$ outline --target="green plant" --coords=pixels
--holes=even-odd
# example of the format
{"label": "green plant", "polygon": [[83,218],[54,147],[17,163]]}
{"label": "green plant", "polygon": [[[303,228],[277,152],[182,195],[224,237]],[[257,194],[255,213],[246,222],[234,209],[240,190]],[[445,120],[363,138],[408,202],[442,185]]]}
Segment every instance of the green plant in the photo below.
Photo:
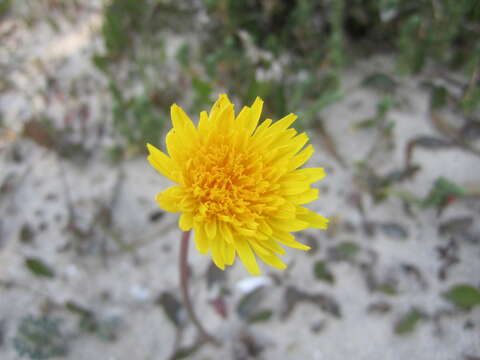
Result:
{"label": "green plant", "polygon": [[11,0],[0,0],[0,18],[7,14],[11,7]]}
{"label": "green plant", "polygon": [[29,315],[21,320],[16,335],[13,340],[13,345],[19,356],[26,356],[33,360],[41,360],[48,359],[59,356],[65,356],[67,353],[67,341],[65,337],[60,331],[59,326],[60,322],[59,320],[45,315],[36,317]]}
{"label": "green plant", "polygon": [[165,114],[156,106],[152,100],[151,96],[143,95],[127,98],[126,99],[120,90],[112,84],[111,87],[111,93],[113,97],[113,124],[119,135],[125,139],[127,146],[132,147],[136,150],[140,147],[143,148],[146,143],[159,143],[162,134],[159,130],[163,127]]}
{"label": "green plant", "polygon": [[[387,51],[395,55],[399,71],[406,73],[421,72],[428,63],[440,71],[450,68],[463,71],[467,77],[454,104],[468,114],[478,110],[480,103],[480,40],[478,24],[480,20],[480,2],[473,0],[418,1],[414,0],[338,0],[330,1],[296,0],[285,2],[268,1],[204,0],[202,4],[189,0],[173,2],[162,0],[112,0],[105,8],[105,19],[102,31],[106,51],[93,57],[94,62],[107,76],[111,82],[115,116],[114,124],[117,134],[131,146],[142,148],[149,135],[153,119],[163,118],[171,102],[177,101],[195,113],[211,101],[215,94],[226,90],[243,104],[252,102],[258,94],[270,105],[265,112],[275,118],[286,112],[303,109],[299,126],[314,126],[319,119],[319,112],[327,105],[342,98],[340,75],[344,67],[358,58]],[[166,50],[173,32],[178,33],[184,42],[176,50],[178,69],[173,71],[166,62]],[[386,88],[392,97],[397,83],[385,74],[377,73],[369,80],[372,85]],[[209,21],[198,22],[197,7],[202,7]],[[139,83],[143,91],[131,96],[131,89],[138,89]],[[183,89],[193,89],[191,94]]]}

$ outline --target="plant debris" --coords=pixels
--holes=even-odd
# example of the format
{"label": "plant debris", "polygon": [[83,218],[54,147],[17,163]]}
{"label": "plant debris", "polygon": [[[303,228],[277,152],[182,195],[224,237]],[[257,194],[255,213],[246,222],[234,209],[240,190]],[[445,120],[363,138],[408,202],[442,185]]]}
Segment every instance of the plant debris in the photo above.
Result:
{"label": "plant debris", "polygon": [[334,298],[330,296],[323,293],[310,293],[299,290],[292,286],[286,287],[284,298],[285,303],[281,316],[284,319],[290,316],[290,315],[294,309],[299,303],[304,302],[310,303],[316,306],[321,310],[337,318],[341,318],[341,311],[339,305]]}

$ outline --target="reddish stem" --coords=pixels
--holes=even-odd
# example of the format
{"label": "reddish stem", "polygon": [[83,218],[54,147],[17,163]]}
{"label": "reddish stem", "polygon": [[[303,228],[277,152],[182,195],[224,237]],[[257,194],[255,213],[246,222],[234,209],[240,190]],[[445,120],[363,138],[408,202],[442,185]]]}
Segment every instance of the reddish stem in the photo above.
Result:
{"label": "reddish stem", "polygon": [[189,292],[188,282],[189,278],[189,272],[187,259],[188,257],[188,247],[189,243],[190,231],[186,231],[182,233],[180,249],[179,260],[179,264],[180,284],[184,305],[186,308],[189,316],[192,321],[198,330],[202,340],[210,342],[217,346],[221,346],[220,342],[208,333],[204,328],[198,319],[195,313],[190,299]]}

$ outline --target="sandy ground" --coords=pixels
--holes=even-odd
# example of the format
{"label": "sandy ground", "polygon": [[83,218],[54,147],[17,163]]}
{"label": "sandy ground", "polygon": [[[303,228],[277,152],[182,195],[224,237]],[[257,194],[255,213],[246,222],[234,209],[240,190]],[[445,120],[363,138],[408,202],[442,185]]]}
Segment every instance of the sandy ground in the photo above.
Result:
{"label": "sandy ground", "polygon": [[[367,158],[378,175],[404,167],[406,143],[419,135],[439,136],[430,119],[428,92],[420,86],[421,78],[399,78],[395,98],[400,100],[387,117],[395,122],[393,150],[381,149],[368,156],[377,136],[374,130],[354,130],[353,124],[374,115],[379,94],[358,85],[366,74],[376,71],[393,72],[391,58],[378,57],[358,64],[344,73],[343,85],[346,90],[344,99],[321,112],[324,124],[346,166],[339,165],[315,129],[310,132],[317,151],[309,165],[326,167],[329,176],[318,185],[323,195],[311,208],[333,220],[330,232],[309,230],[298,235],[304,242],[317,245],[311,252],[287,251],[288,271],[280,272],[264,268],[261,285],[240,316],[238,306],[253,281],[240,263],[226,273],[226,277],[207,287],[208,258],[192,251],[190,258],[192,270],[191,289],[196,308],[207,328],[225,343],[220,349],[206,344],[188,357],[192,359],[291,359],[361,360],[394,359],[471,360],[480,358],[480,308],[461,312],[441,296],[454,284],[480,285],[480,207],[478,199],[459,199],[438,215],[435,209],[413,208],[410,216],[396,196],[376,205],[360,185],[354,164]],[[61,330],[69,349],[67,359],[167,359],[177,346],[191,345],[196,333],[181,309],[177,315],[183,330],[178,330],[165,311],[168,296],[179,299],[177,260],[180,233],[173,214],[159,214],[153,198],[169,184],[152,170],[144,158],[134,158],[112,166],[101,149],[112,139],[85,140],[96,152],[88,161],[72,161],[20,135],[25,122],[42,112],[57,120],[73,115],[73,125],[82,103],[91,108],[87,133],[103,120],[109,104],[104,78],[90,65],[90,56],[98,44],[99,14],[85,11],[74,23],[62,23],[57,33],[41,22],[28,31],[21,22],[9,18],[1,23],[1,63],[9,63],[14,55],[17,60],[14,70],[5,76],[12,86],[0,94],[0,108],[4,123],[0,151],[0,290],[0,360],[19,359],[13,344],[21,320],[27,315],[47,314],[61,320]],[[478,184],[480,177],[479,157],[458,147],[435,151],[416,149],[412,161],[422,168],[415,176],[397,186],[425,198],[437,177],[443,176],[460,185]],[[92,312],[100,324],[110,324],[113,339],[80,329],[77,314],[65,309],[68,302]],[[442,234],[438,227],[461,216],[474,219],[467,232]],[[26,258],[38,258],[53,269],[54,277],[36,277],[25,267]],[[400,320],[415,308],[422,316],[411,333],[399,334],[394,331]],[[312,270],[318,260],[326,263],[334,281],[320,281]],[[448,268],[445,276],[438,275],[446,261],[438,255],[445,248],[459,260]],[[224,319],[210,303],[224,293],[228,316]],[[244,320],[260,309],[271,311],[270,319],[253,323]],[[334,252],[346,242],[355,244],[356,254],[343,258]],[[383,284],[394,286],[396,294],[390,295],[376,289]],[[75,98],[66,91],[73,84],[80,84]],[[48,79],[54,77],[57,88],[48,89]],[[363,215],[357,207],[359,200],[363,205]]]}

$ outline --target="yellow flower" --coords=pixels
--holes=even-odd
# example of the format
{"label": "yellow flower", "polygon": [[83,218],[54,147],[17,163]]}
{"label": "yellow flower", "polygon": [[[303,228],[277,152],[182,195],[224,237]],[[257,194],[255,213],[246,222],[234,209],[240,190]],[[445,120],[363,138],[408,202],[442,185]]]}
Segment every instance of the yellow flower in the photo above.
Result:
{"label": "yellow flower", "polygon": [[173,127],[165,137],[169,156],[147,143],[149,153],[148,160],[153,167],[176,184],[157,195],[156,200],[161,208],[170,212],[180,212],[179,227],[184,231],[194,230],[196,249],[204,255],[210,250],[213,261],[219,268],[224,269],[225,265],[232,265],[237,255],[251,274],[260,274],[255,254],[267,264],[283,270],[286,266],[277,256],[286,252],[279,244],[302,250],[309,250],[308,246],[296,241],[291,233],[312,227],[326,230],[329,220],[302,206],[318,198],[318,190],[310,187],[312,183],[323,178],[325,173],[323,168],[300,168],[315,152],[311,144],[304,148],[309,139],[305,133],[297,135],[297,130],[288,127],[296,120],[296,115],[290,114],[275,122],[268,118],[258,126],[263,102],[258,96],[250,108],[245,106],[235,118],[234,107],[226,95],[220,95],[209,113],[202,111],[196,127],[183,110],[175,104],[171,106],[171,118]]}

